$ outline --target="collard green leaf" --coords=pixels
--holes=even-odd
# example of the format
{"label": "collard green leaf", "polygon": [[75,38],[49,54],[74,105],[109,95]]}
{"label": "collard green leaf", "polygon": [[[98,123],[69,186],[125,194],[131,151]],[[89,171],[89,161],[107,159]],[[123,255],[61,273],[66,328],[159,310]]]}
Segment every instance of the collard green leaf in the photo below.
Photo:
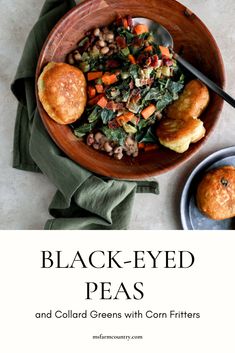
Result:
{"label": "collard green leaf", "polygon": [[136,138],[138,142],[151,143],[157,143],[157,138],[153,130],[153,128],[152,126],[150,127],[146,130],[143,132],[142,130],[142,134],[138,134],[136,137]]}
{"label": "collard green leaf", "polygon": [[167,88],[170,92],[170,93],[174,94],[179,92],[183,89],[184,85],[182,82],[178,81],[177,82],[170,80],[167,86]]}
{"label": "collard green leaf", "polygon": [[78,46],[81,47],[89,40],[89,37],[88,36],[84,37],[79,43]]}
{"label": "collard green leaf", "polygon": [[111,110],[105,108],[103,109],[102,109],[100,114],[103,124],[105,124],[106,125],[109,121],[113,119],[115,115],[115,113]]}
{"label": "collard green leaf", "polygon": [[171,94],[170,94],[167,90],[166,93],[162,95],[160,99],[157,102],[156,107],[157,105],[157,110],[160,111],[161,111],[168,105],[173,101],[173,98]]}
{"label": "collard green leaf", "polygon": [[139,135],[141,135],[145,133],[144,128],[147,128],[145,127],[149,126],[150,122],[148,119],[145,119],[141,118],[138,124],[138,127]]}
{"label": "collard green leaf", "polygon": [[117,102],[127,102],[128,99],[130,95],[130,89],[129,84],[130,80],[129,78],[122,81],[122,82],[112,86],[112,87],[107,89],[106,91],[106,95],[108,98]]}
{"label": "collard green leaf", "polygon": [[158,82],[159,89],[162,93],[163,92],[166,90],[166,87],[168,79],[159,79]]}
{"label": "collard green leaf", "polygon": [[146,33],[143,33],[139,35],[138,34],[138,38],[143,39],[147,39],[149,36],[149,32],[144,32]]}
{"label": "collard green leaf", "polygon": [[88,118],[88,122],[91,123],[92,123],[98,120],[100,117],[101,108],[99,106],[95,106],[91,113],[89,114]]}
{"label": "collard green leaf", "polygon": [[77,128],[74,129],[74,132],[75,136],[79,137],[79,138],[84,136],[88,133],[92,131],[96,124],[96,121],[92,123],[86,123]]}
{"label": "collard green leaf", "polygon": [[154,87],[150,89],[147,93],[144,98],[145,101],[156,100],[159,98],[160,91],[159,90],[157,87]]}
{"label": "collard green leaf", "polygon": [[129,98],[130,94],[130,90],[123,90],[121,93],[121,97],[120,101],[123,102],[127,102]]}
{"label": "collard green leaf", "polygon": [[124,36],[128,44],[131,43],[131,42],[135,36],[135,35],[131,33],[128,29],[126,29],[123,27],[119,27],[117,30],[117,31],[119,34],[120,35]]}
{"label": "collard green leaf", "polygon": [[129,70],[129,74],[133,77],[131,78],[135,79],[139,77],[139,72],[140,70],[138,65],[134,64],[130,65]]}
{"label": "collard green leaf", "polygon": [[151,143],[157,143],[157,138],[154,132],[154,130],[153,126],[150,126],[143,129],[136,134],[136,139],[138,142]]}
{"label": "collard green leaf", "polygon": [[125,139],[127,136],[127,135],[124,130],[120,127],[115,129],[111,129],[106,126],[103,126],[101,130],[109,140],[117,142],[120,146],[124,144]]}
{"label": "collard green leaf", "polygon": [[130,51],[128,47],[124,47],[126,48],[121,49],[121,53],[125,56],[124,57],[129,55],[130,53]]}

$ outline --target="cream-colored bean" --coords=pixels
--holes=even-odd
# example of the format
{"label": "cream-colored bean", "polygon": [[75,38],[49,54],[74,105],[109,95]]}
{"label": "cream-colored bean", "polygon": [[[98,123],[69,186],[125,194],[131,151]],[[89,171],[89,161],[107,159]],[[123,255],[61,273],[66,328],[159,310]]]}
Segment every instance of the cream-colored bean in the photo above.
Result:
{"label": "cream-colored bean", "polygon": [[103,40],[99,40],[99,42],[98,40],[96,44],[102,48],[106,46],[106,42]]}
{"label": "cream-colored bean", "polygon": [[97,27],[94,31],[94,35],[98,37],[100,34],[100,29],[98,28]]}
{"label": "cream-colored bean", "polygon": [[109,33],[105,35],[105,39],[109,42],[111,43],[114,39],[114,34],[113,33]]}
{"label": "cream-colored bean", "polygon": [[117,160],[121,160],[123,156],[123,153],[117,153],[119,154],[114,154],[114,158]]}
{"label": "cream-colored bean", "polygon": [[100,143],[101,139],[105,136],[100,132],[97,132],[94,137],[96,142],[99,143]]}
{"label": "cream-colored bean", "polygon": [[114,153],[117,154],[122,153],[123,149],[121,146],[119,146],[114,149]]}
{"label": "cream-colored bean", "polygon": [[107,47],[103,47],[100,52],[102,52],[100,53],[104,55],[107,54],[109,52],[109,48],[106,46]]}
{"label": "cream-colored bean", "polygon": [[107,140],[104,144],[104,150],[107,152],[111,152],[113,149],[109,142]]}
{"label": "cream-colored bean", "polygon": [[114,52],[112,49],[108,51],[110,52],[107,53],[107,55],[111,56]]}
{"label": "cream-colored bean", "polygon": [[77,51],[75,51],[73,56],[74,56],[75,61],[80,61],[82,59],[81,54]]}
{"label": "cream-colored bean", "polygon": [[131,137],[132,136],[128,136],[125,141],[125,145],[128,146],[133,146],[135,142]]}
{"label": "cream-colored bean", "polygon": [[133,157],[137,157],[138,155],[138,150],[133,153]]}

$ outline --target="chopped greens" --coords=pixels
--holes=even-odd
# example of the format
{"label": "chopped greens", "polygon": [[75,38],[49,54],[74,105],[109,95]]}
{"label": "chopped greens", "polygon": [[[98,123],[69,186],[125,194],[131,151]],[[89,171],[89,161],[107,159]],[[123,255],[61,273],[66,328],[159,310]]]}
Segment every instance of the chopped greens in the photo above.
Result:
{"label": "chopped greens", "polygon": [[128,47],[124,47],[126,48],[121,49],[121,53],[125,56],[128,56],[130,53],[130,51]]}
{"label": "chopped greens", "polygon": [[131,64],[133,65],[130,65],[129,69],[129,73],[132,78],[135,79],[139,77],[140,69],[141,68],[137,65],[135,64]]}
{"label": "chopped greens", "polygon": [[[96,29],[88,33],[78,44],[77,50],[79,59],[75,61],[75,65],[83,71],[87,79],[87,86],[88,102],[83,116],[71,127],[78,138],[84,137],[90,133],[102,133],[105,141],[111,143],[110,152],[113,147],[126,145],[127,138],[132,138],[136,144],[157,144],[158,140],[155,133],[157,124],[167,106],[177,99],[184,87],[185,78],[168,48],[160,47],[156,42],[152,33],[148,31],[145,25],[139,24],[134,26],[131,17],[127,16],[126,18],[119,18],[108,27]],[[127,154],[136,157],[136,149],[135,153]]]}
{"label": "chopped greens", "polygon": [[102,109],[100,116],[104,125],[108,125],[106,124],[115,117],[115,113],[111,110],[107,109],[103,108],[105,109]]}
{"label": "chopped greens", "polygon": [[108,139],[112,141],[117,142],[121,147],[124,143],[125,139],[127,136],[127,135],[124,130],[120,127],[119,127],[115,129],[111,129],[106,126],[103,126],[101,129],[101,130]]}
{"label": "chopped greens", "polygon": [[152,127],[153,126],[149,127],[148,126],[147,130],[142,131],[138,133],[136,137],[138,142],[141,143],[157,143],[157,139]]}
{"label": "chopped greens", "polygon": [[159,99],[159,95],[160,93],[159,88],[155,87],[154,87],[150,89],[144,97],[144,100],[147,101],[153,100],[157,100]]}
{"label": "chopped greens", "polygon": [[89,41],[89,39],[87,36],[85,37],[79,42],[78,47],[82,47],[85,43]]}
{"label": "chopped greens", "polygon": [[75,136],[79,137],[80,138],[84,136],[88,133],[92,131],[96,124],[96,122],[92,122],[94,123],[86,123],[77,128],[74,129],[74,132]]}
{"label": "chopped greens", "polygon": [[166,92],[160,96],[156,103],[157,109],[158,111],[162,111],[165,107],[171,103],[172,103],[173,99],[173,97],[168,91],[164,91]]}
{"label": "chopped greens", "polygon": [[135,36],[134,34],[130,32],[131,31],[122,27],[118,27],[120,28],[117,28],[117,33],[125,38],[128,44],[130,44]]}
{"label": "chopped greens", "polygon": [[87,116],[89,117],[87,118],[89,123],[93,123],[93,122],[97,121],[100,116],[100,114],[101,108],[99,106],[95,106],[91,113]]}

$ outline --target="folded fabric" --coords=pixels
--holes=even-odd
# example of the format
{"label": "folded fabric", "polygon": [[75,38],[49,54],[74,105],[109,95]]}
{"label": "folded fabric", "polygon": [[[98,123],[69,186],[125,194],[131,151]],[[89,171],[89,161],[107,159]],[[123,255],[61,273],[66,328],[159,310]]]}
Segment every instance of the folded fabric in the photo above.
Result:
{"label": "folded fabric", "polygon": [[75,2],[70,0],[47,0],[44,5],[39,18],[28,37],[15,79],[11,86],[12,90],[19,102],[17,112],[14,138],[13,167],[31,171],[42,171],[58,188],[49,208],[49,213],[56,218],[46,221],[45,229],[128,229],[134,198],[136,192],[149,192],[158,194],[158,183],[154,181],[133,181],[111,180],[93,174],[68,158],[54,143],[46,131],[36,108],[35,89],[35,74],[37,62],[43,43],[54,24],[71,8],[75,6]]}

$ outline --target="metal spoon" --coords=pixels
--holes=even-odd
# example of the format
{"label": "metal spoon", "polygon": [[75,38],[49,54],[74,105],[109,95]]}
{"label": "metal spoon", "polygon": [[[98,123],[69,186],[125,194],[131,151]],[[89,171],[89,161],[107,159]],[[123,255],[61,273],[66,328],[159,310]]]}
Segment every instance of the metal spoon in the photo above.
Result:
{"label": "metal spoon", "polygon": [[169,48],[174,57],[178,62],[195,76],[199,79],[213,91],[220,96],[227,102],[235,108],[235,100],[229,95],[224,91],[216,84],[188,62],[179,55],[173,51],[173,39],[172,37],[165,27],[149,19],[145,18],[138,17],[133,19],[133,24],[141,23],[146,25],[152,33],[157,44],[164,46]]}

